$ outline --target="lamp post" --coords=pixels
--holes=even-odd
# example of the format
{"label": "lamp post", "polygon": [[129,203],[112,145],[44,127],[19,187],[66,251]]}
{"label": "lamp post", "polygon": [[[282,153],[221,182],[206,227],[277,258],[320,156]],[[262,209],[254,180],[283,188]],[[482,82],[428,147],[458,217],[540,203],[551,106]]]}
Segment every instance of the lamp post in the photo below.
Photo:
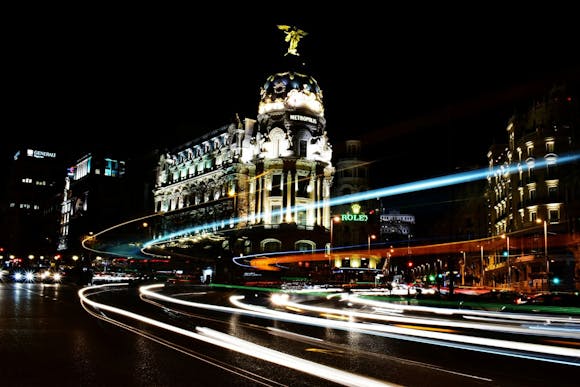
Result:
{"label": "lamp post", "polygon": [[331,217],[330,230],[330,235],[329,252],[328,250],[329,258],[329,268],[332,269],[331,260],[331,253],[333,245],[333,233],[334,225],[335,221],[336,223],[340,222],[340,217],[338,216],[333,216],[335,217]]}
{"label": "lamp post", "polygon": [[484,277],[485,273],[484,266],[484,256],[483,245],[481,245],[480,248],[481,254],[480,258],[481,262],[481,286],[484,286]]}
{"label": "lamp post", "polygon": [[511,274],[510,255],[510,249],[509,236],[508,236],[505,234],[504,233],[501,237],[506,239],[507,258],[508,274],[508,285],[511,289]]}
{"label": "lamp post", "polygon": [[547,220],[537,219],[536,222],[538,223],[542,223],[543,221],[544,241],[544,251],[546,266],[546,274],[547,282],[546,282],[548,290],[549,290],[549,286],[550,276],[549,277],[550,269],[550,263],[548,255],[547,234]]}
{"label": "lamp post", "polygon": [[545,220],[537,219],[536,222],[539,223],[543,223],[544,239],[544,252],[546,263],[546,272],[548,276],[549,274],[549,269],[550,271],[549,264],[548,254],[547,235],[547,221]]}
{"label": "lamp post", "polygon": [[461,265],[461,284],[462,286],[465,285],[465,275],[466,257],[466,253],[465,251],[461,251],[461,252],[463,255],[463,261]]}
{"label": "lamp post", "polygon": [[376,235],[372,234],[368,234],[368,254],[370,259],[370,251],[371,239],[376,239]]}

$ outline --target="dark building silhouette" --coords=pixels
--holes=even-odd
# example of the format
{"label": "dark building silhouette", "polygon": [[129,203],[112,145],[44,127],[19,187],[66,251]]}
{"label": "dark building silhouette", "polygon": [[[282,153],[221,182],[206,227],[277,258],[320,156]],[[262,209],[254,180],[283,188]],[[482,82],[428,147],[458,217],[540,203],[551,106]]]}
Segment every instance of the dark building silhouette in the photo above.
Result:
{"label": "dark building silhouette", "polygon": [[1,233],[0,238],[1,255],[5,265],[49,265],[54,256],[54,248],[57,237],[57,227],[60,210],[57,198],[60,192],[62,174],[64,169],[61,154],[42,148],[22,147],[15,152],[7,171],[4,196],[2,203],[0,222]]}

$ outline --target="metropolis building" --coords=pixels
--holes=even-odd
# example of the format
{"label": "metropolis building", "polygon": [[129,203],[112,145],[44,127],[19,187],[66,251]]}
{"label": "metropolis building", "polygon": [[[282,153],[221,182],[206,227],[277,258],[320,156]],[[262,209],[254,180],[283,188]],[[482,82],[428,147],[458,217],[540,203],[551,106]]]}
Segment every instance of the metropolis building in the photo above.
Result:
{"label": "metropolis building", "polygon": [[[332,163],[332,148],[327,134],[322,92],[316,80],[302,67],[290,62],[297,53],[288,50],[288,69],[268,76],[261,89],[257,119],[235,117],[235,122],[221,127],[161,155],[158,161],[155,186],[153,190],[155,211],[163,214],[162,219],[153,229],[154,236],[159,242],[154,247],[171,248],[174,253],[182,252],[186,255],[210,263],[212,258],[252,256],[256,254],[283,251],[314,251],[324,248],[328,241],[328,230],[330,226],[330,200],[334,171]],[[240,260],[242,266],[250,261]]]}

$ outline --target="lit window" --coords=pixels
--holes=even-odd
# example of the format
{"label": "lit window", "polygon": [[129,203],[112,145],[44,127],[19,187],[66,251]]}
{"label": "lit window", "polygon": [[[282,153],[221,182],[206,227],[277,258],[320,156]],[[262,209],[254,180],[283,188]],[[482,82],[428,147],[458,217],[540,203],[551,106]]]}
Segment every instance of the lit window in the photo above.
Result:
{"label": "lit window", "polygon": [[527,153],[528,157],[533,157],[534,153],[534,149],[533,145],[528,145],[527,148]]}
{"label": "lit window", "polygon": [[557,200],[558,198],[558,187],[556,186],[550,186],[552,187],[548,187],[549,199],[553,202]]}
{"label": "lit window", "polygon": [[273,205],[271,209],[272,210],[271,221],[272,224],[279,224],[281,223],[282,215],[282,207],[279,205]]}

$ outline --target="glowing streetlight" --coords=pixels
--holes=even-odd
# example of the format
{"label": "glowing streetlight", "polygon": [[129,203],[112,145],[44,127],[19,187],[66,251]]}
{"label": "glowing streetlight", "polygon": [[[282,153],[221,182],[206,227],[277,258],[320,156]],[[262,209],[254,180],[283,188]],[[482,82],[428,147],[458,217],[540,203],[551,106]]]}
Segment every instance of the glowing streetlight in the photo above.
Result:
{"label": "glowing streetlight", "polygon": [[480,245],[480,249],[481,255],[480,259],[481,261],[481,286],[484,286],[484,278],[485,274],[484,263],[484,252],[483,245]]}
{"label": "glowing streetlight", "polygon": [[340,218],[339,216],[335,216],[331,218],[330,231],[330,247],[332,250],[333,242],[333,233],[334,223],[338,223],[340,222]]}
{"label": "glowing streetlight", "polygon": [[333,234],[334,224],[335,222],[338,223],[340,222],[340,218],[339,216],[335,216],[331,218],[330,229],[330,233],[329,254],[329,267],[333,267],[331,265],[331,253],[333,245]]}
{"label": "glowing streetlight", "polygon": [[508,236],[505,234],[504,233],[501,237],[506,239],[507,258],[508,274],[508,283],[511,287],[511,274],[510,255],[510,249],[509,236]]}
{"label": "glowing streetlight", "polygon": [[369,234],[368,237],[368,253],[370,257],[370,251],[371,239],[376,239],[376,235],[372,234]]}
{"label": "glowing streetlight", "polygon": [[544,251],[546,263],[546,272],[548,276],[550,271],[549,264],[548,252],[547,237],[547,220],[537,219],[536,222],[539,223],[543,223],[544,237]]}
{"label": "glowing streetlight", "polygon": [[465,285],[465,275],[466,257],[466,252],[464,251],[459,252],[463,254],[463,259],[462,264],[460,268],[461,272],[461,285]]}

